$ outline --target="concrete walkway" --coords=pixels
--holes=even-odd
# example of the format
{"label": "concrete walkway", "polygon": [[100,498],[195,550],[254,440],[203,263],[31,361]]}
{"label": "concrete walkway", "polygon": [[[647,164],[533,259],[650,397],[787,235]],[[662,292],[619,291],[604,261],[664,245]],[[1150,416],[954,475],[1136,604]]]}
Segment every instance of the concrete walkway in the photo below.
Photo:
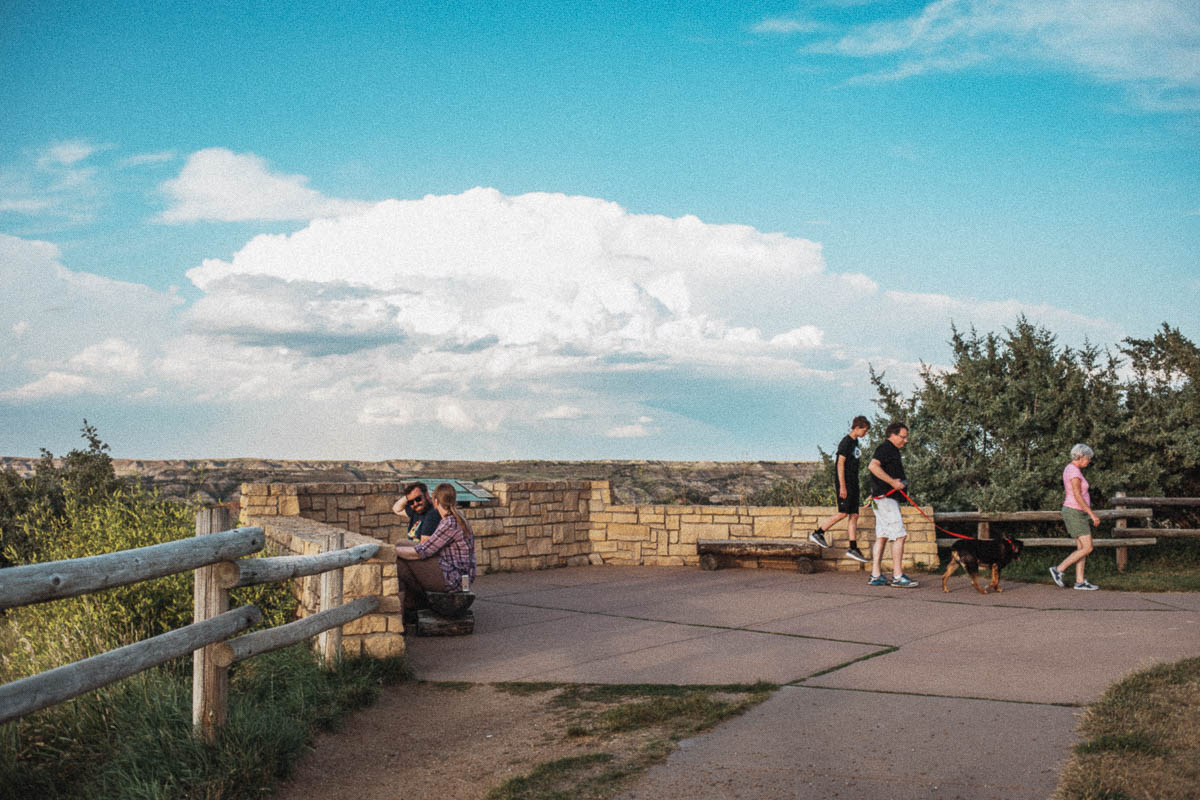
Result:
{"label": "concrete walkway", "polygon": [[1137,668],[1200,654],[1200,595],[1083,592],[1002,581],[1003,594],[978,595],[961,573],[951,580],[949,595],[941,591],[940,578],[920,574],[917,590],[868,587],[865,574],[730,569],[586,567],[480,577],[476,587],[476,633],[466,638],[409,638],[409,658],[419,677],[433,680],[709,684],[767,681],[787,685],[758,707],[690,741],[640,780],[623,798],[959,798],[1047,798],[1053,791],[1061,765],[1074,743],[1079,707],[1095,700],[1107,686]]}

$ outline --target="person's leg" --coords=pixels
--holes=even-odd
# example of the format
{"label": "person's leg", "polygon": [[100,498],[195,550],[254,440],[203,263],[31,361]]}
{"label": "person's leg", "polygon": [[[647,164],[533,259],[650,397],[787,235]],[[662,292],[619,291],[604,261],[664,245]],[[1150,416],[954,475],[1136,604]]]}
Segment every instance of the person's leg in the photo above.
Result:
{"label": "person's leg", "polygon": [[906,536],[900,536],[892,539],[893,577],[898,578],[903,575],[903,553]]}
{"label": "person's leg", "polygon": [[403,592],[402,608],[407,611],[414,611],[428,606],[426,592],[431,591],[440,592],[445,590],[444,579],[437,557],[418,560],[397,559],[397,573]]}
{"label": "person's leg", "polygon": [[839,511],[828,518],[818,526],[817,530],[821,532],[826,532],[848,515]]}
{"label": "person's leg", "polygon": [[1076,583],[1084,583],[1086,579],[1084,578],[1086,557],[1093,551],[1092,536],[1080,536],[1076,541],[1077,549],[1074,555],[1078,555],[1075,563]]}
{"label": "person's leg", "polygon": [[882,560],[883,552],[887,539],[877,532],[872,547],[872,578],[878,577],[882,575]]}
{"label": "person's leg", "polygon": [[858,513],[847,514],[847,525],[849,545],[852,547],[857,547],[857,531]]}
{"label": "person's leg", "polygon": [[1076,567],[1077,581],[1082,581],[1083,569],[1083,562],[1086,557],[1092,550],[1092,538],[1090,535],[1075,537],[1076,549],[1069,554],[1060,564],[1057,568],[1059,572],[1065,572],[1073,563]]}

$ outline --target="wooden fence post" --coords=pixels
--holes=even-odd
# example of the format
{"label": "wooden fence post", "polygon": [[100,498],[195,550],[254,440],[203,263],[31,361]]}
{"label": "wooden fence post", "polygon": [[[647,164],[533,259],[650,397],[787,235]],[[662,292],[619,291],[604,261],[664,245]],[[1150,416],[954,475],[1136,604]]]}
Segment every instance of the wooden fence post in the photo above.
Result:
{"label": "wooden fence post", "polygon": [[[217,730],[226,724],[228,712],[228,669],[220,667],[212,660],[213,644],[193,652],[193,729],[209,744],[214,744]],[[229,592],[218,585],[216,564],[194,570],[194,621],[198,622],[213,618],[229,610]],[[196,517],[196,537],[232,529],[232,515],[228,507],[214,507],[198,510]]]}
{"label": "wooden fence post", "polygon": [[[343,601],[343,568],[336,568],[322,573],[320,587],[320,611],[327,611],[341,606]],[[317,638],[317,650],[325,669],[332,669],[336,663],[342,647],[340,626],[322,632]],[[338,531],[327,536],[322,552],[327,552],[344,549],[344,532]]]}
{"label": "wooden fence post", "polygon": [[[1123,573],[1126,569],[1128,558],[1128,547],[1123,546],[1119,546],[1115,548],[1116,556],[1116,565],[1119,573]],[[1114,497],[1114,508],[1123,510],[1124,506],[1119,501],[1127,495],[1122,491],[1116,491]],[[1125,518],[1118,518],[1115,523],[1115,528],[1121,530],[1127,528],[1127,522]],[[1115,536],[1120,539],[1120,534],[1116,532]]]}

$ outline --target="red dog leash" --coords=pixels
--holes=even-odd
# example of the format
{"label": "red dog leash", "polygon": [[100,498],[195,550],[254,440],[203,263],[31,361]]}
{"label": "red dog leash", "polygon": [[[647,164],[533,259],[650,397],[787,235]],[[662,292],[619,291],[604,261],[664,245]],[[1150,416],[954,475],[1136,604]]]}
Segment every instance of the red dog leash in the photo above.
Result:
{"label": "red dog leash", "polygon": [[872,499],[878,499],[885,497],[897,492],[901,494],[920,514],[932,523],[936,530],[943,532],[953,537],[970,540],[976,538],[955,533],[938,526],[931,516],[927,514],[900,488],[894,488],[884,495]]}

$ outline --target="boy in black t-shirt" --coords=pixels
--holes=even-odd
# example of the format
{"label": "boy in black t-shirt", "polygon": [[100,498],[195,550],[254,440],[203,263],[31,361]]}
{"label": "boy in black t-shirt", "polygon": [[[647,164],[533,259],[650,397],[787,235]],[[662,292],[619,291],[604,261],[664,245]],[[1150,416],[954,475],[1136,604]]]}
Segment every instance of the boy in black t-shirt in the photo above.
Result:
{"label": "boy in black t-shirt", "polygon": [[868,560],[858,548],[856,539],[860,497],[859,482],[859,450],[858,441],[870,429],[870,423],[864,415],[853,418],[850,431],[839,443],[836,455],[835,490],[837,497],[837,512],[810,533],[809,540],[824,548],[829,546],[824,534],[842,518],[847,518],[847,526],[849,543],[847,557],[865,564]]}

